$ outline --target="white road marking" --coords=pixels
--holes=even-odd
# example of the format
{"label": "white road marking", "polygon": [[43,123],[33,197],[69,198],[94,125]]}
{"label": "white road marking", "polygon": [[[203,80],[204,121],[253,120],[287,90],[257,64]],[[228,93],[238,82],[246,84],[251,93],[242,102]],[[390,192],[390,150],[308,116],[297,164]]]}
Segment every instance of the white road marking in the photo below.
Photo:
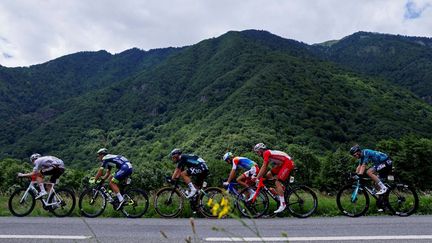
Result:
{"label": "white road marking", "polygon": [[83,240],[91,238],[91,236],[84,236],[76,235],[78,236],[60,235],[0,235],[0,239],[56,239],[75,240]]}
{"label": "white road marking", "polygon": [[432,235],[404,235],[382,236],[378,235],[376,236],[337,236],[315,237],[211,237],[205,238],[205,241],[221,241],[234,242],[241,241],[245,242],[264,241],[336,241],[334,240],[343,241],[354,241],[359,240],[357,241],[366,240],[421,240],[432,239]]}

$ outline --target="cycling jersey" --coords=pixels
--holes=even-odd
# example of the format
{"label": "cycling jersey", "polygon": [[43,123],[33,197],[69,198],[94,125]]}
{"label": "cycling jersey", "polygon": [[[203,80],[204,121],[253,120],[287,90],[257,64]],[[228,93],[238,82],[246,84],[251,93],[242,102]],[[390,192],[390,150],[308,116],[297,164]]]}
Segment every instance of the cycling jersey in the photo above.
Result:
{"label": "cycling jersey", "polygon": [[264,159],[263,163],[266,164],[269,162],[274,166],[281,165],[286,162],[292,162],[292,160],[290,156],[284,152],[276,150],[265,150],[263,154],[263,159]]}
{"label": "cycling jersey", "polygon": [[203,168],[204,170],[208,170],[208,168],[205,161],[201,158],[198,156],[191,154],[181,154],[177,165],[177,169],[178,168],[182,170],[185,168],[183,167],[192,168]]}
{"label": "cycling jersey", "polygon": [[56,157],[52,156],[44,156],[35,160],[34,165],[33,171],[45,170],[52,167],[64,168],[64,164],[62,160]]}
{"label": "cycling jersey", "polygon": [[40,171],[41,174],[45,176],[47,175],[51,175],[51,177],[49,181],[52,183],[58,183],[58,179],[64,172],[64,164],[62,160],[56,157],[52,156],[44,156],[35,160],[34,164],[36,164],[32,171]]}
{"label": "cycling jersey", "polygon": [[377,166],[384,162],[388,160],[389,158],[387,154],[369,149],[363,149],[361,152],[361,156],[359,162],[360,165],[367,164],[371,162],[375,165],[373,166]]}
{"label": "cycling jersey", "polygon": [[273,175],[277,175],[277,179],[281,181],[285,181],[289,176],[294,167],[294,163],[290,156],[287,154],[281,151],[275,150],[266,150],[263,154],[264,161],[263,164],[267,164],[270,162],[273,166],[274,167],[270,170]]}
{"label": "cycling jersey", "polygon": [[109,155],[105,155],[102,159],[102,168],[111,170],[114,166],[118,169],[114,176],[113,183],[118,183],[119,181],[124,179],[131,175],[133,171],[132,165],[128,159],[121,155],[115,155],[107,154]]}
{"label": "cycling jersey", "polygon": [[252,167],[257,166],[257,163],[247,158],[243,157],[234,157],[232,161],[232,170],[237,170],[237,166],[244,169],[245,170],[250,170]]}

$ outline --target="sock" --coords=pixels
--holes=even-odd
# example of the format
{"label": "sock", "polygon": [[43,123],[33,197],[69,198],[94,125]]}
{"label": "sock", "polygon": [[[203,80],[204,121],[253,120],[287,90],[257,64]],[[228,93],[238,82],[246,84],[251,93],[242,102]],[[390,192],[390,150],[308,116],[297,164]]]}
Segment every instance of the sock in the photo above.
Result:
{"label": "sock", "polygon": [[44,186],[44,184],[43,183],[39,183],[40,192],[45,192],[46,193]]}
{"label": "sock", "polygon": [[191,181],[189,184],[188,182],[188,187],[189,187],[191,191],[196,191],[196,189]]}
{"label": "sock", "polygon": [[378,184],[381,189],[383,189],[387,187],[380,181]]}
{"label": "sock", "polygon": [[119,191],[116,195],[119,201],[120,202],[124,200],[124,199],[120,192]]}
{"label": "sock", "polygon": [[254,195],[255,193],[256,192],[252,189],[249,189],[249,191],[250,195]]}
{"label": "sock", "polygon": [[285,203],[285,201],[284,196],[278,196],[279,198],[280,205],[284,205]]}

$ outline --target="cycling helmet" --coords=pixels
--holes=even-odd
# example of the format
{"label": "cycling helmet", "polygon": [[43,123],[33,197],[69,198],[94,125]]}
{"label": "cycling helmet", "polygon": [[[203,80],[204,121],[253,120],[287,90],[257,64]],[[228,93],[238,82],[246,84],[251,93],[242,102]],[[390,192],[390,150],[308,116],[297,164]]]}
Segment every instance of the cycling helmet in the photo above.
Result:
{"label": "cycling helmet", "polygon": [[41,155],[37,153],[35,153],[31,155],[30,158],[30,162],[32,162],[37,159],[41,157]]}
{"label": "cycling helmet", "polygon": [[263,150],[267,148],[265,144],[263,143],[259,143],[255,145],[253,150],[256,152],[260,150]]}
{"label": "cycling helmet", "polygon": [[176,148],[172,150],[170,154],[172,156],[177,155],[178,153],[178,155],[182,154],[182,153],[181,149],[177,148]]}
{"label": "cycling helmet", "polygon": [[226,160],[233,157],[233,154],[230,152],[228,152],[224,154],[223,159],[224,161],[228,161]]}
{"label": "cycling helmet", "polygon": [[104,155],[108,154],[108,150],[106,148],[102,148],[98,150],[97,153],[99,155],[104,154]]}
{"label": "cycling helmet", "polygon": [[362,150],[361,149],[359,145],[353,145],[355,146],[351,147],[350,151],[349,151],[351,155],[353,155],[358,152]]}

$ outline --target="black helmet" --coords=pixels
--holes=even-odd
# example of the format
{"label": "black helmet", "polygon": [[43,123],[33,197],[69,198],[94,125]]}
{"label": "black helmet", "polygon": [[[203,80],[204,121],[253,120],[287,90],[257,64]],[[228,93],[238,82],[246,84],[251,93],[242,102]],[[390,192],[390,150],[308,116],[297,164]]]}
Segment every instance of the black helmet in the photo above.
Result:
{"label": "black helmet", "polygon": [[355,146],[351,147],[350,151],[349,151],[351,155],[353,155],[358,152],[362,150],[361,149],[359,145],[353,145]]}
{"label": "black helmet", "polygon": [[175,155],[180,154],[178,155],[182,154],[182,153],[181,149],[177,148],[176,148],[172,150],[170,154],[171,156],[171,157]]}

